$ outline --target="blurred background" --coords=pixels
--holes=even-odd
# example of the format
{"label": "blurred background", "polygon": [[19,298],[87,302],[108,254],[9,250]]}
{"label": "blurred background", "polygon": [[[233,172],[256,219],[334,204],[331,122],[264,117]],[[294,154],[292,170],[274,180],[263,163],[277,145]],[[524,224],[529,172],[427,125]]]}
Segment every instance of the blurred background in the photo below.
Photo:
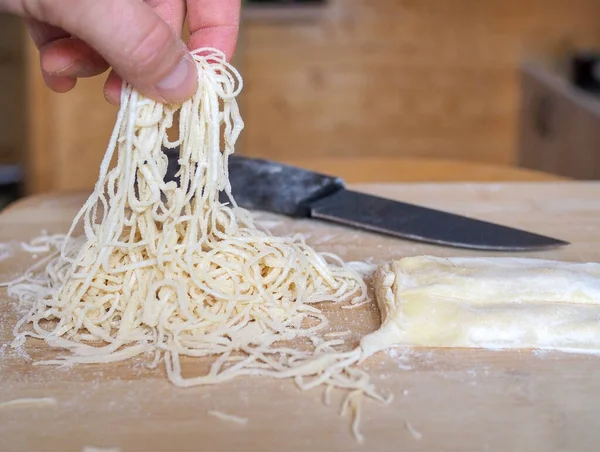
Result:
{"label": "blurred background", "polygon": [[[241,154],[279,160],[343,176],[350,182],[462,179],[503,178],[493,174],[514,174],[514,179],[543,173],[574,179],[600,179],[600,69],[594,53],[600,48],[600,3],[596,0],[369,0],[244,1],[239,46],[233,62],[241,72],[245,86],[239,100],[246,125],[236,152]],[[105,101],[102,93],[103,77],[82,80],[70,93],[57,95],[46,88],[39,73],[38,56],[18,19],[0,15],[0,206],[24,195],[60,190],[91,190],[115,120],[116,109]],[[462,164],[463,172],[453,177],[450,169]]]}

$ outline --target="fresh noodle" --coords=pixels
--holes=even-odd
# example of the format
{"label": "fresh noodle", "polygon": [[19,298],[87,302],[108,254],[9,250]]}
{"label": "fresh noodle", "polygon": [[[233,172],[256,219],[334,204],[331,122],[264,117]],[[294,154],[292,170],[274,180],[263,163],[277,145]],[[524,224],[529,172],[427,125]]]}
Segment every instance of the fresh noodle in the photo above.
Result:
{"label": "fresh noodle", "polygon": [[207,413],[218,418],[224,421],[231,422],[241,425],[244,425],[248,423],[248,418],[232,415],[215,410],[211,410]]}
{"label": "fresh noodle", "polygon": [[[358,273],[336,256],[317,253],[299,237],[276,237],[255,225],[249,212],[237,206],[231,192],[228,174],[228,160],[243,126],[236,99],[243,85],[240,75],[217,49],[200,49],[191,53],[197,65],[199,86],[194,96],[180,105],[153,102],[125,84],[121,96],[121,105],[94,191],[77,214],[66,236],[44,236],[24,246],[25,250],[40,252],[55,250],[22,276],[8,284],[8,294],[19,298],[23,314],[14,329],[14,346],[21,346],[28,337],[45,340],[50,346],[71,352],[36,364],[105,363],[120,361],[150,352],[153,356],[152,366],[164,361],[169,381],[182,387],[223,382],[245,374],[292,379],[305,390],[322,384],[357,391],[384,400],[368,382],[368,374],[352,366],[360,360],[360,351],[344,349],[343,339],[325,340],[318,336],[329,324],[318,303],[335,303],[350,306],[367,302],[366,285]],[[206,374],[183,376],[181,357],[214,357],[210,370]],[[178,181],[165,182],[167,157],[163,150],[179,146]],[[174,124],[178,112],[178,140],[170,139],[167,132]],[[74,238],[74,232],[81,223],[85,234]],[[229,202],[222,203],[219,196],[223,191]]]}

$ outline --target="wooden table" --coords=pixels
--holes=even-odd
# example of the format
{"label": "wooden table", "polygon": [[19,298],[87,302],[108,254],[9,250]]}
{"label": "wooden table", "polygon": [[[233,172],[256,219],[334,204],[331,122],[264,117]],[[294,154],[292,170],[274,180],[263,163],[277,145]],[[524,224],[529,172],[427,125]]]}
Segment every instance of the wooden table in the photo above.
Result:
{"label": "wooden table", "polygon": [[[528,350],[507,352],[478,350],[394,349],[376,354],[364,364],[381,390],[396,394],[389,407],[367,400],[363,407],[361,431],[366,437],[365,444],[357,444],[350,433],[350,419],[337,416],[343,393],[334,392],[331,407],[322,404],[322,389],[300,392],[292,382],[241,378],[221,385],[179,389],[167,383],[163,369],[147,370],[138,361],[60,369],[34,366],[26,358],[7,347],[16,315],[2,288],[0,296],[4,307],[0,321],[0,340],[3,344],[0,356],[0,402],[21,397],[55,397],[57,406],[0,410],[0,450],[81,451],[84,446],[117,447],[122,451],[284,450],[455,451],[596,451],[600,442],[598,415],[600,404],[600,357],[555,353],[536,353]],[[567,248],[518,255],[580,261],[600,261],[600,182],[514,182],[510,183],[428,183],[355,185],[358,190],[494,221],[571,241]],[[321,251],[335,252],[347,260],[360,260],[375,264],[409,255],[430,254],[444,256],[501,254],[452,249],[410,242],[311,221],[299,221],[263,214],[257,220],[267,222],[275,234],[304,233],[311,245]],[[46,228],[50,233],[64,231],[85,197],[78,193],[34,197],[15,204],[0,215],[0,242],[30,239]],[[332,316],[334,325],[351,327],[353,341],[378,327],[379,315],[373,304]],[[14,258],[0,262],[0,281],[20,274],[33,260],[17,250]],[[211,409],[249,418],[246,426],[225,422],[208,414]],[[42,344],[31,341],[25,351],[35,360],[52,353]],[[191,371],[202,363],[186,360]]]}

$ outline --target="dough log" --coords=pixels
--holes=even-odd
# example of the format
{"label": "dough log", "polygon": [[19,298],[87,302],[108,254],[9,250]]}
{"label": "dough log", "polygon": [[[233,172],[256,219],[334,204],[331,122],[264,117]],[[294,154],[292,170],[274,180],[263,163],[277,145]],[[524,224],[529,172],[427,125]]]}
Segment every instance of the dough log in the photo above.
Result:
{"label": "dough log", "polygon": [[527,258],[492,257],[442,258],[430,256],[418,256],[401,259],[379,266],[374,277],[377,301],[381,314],[382,325],[379,330],[363,338],[361,346],[364,357],[392,346],[445,347],[551,349],[582,353],[600,352],[600,264],[567,262]]}

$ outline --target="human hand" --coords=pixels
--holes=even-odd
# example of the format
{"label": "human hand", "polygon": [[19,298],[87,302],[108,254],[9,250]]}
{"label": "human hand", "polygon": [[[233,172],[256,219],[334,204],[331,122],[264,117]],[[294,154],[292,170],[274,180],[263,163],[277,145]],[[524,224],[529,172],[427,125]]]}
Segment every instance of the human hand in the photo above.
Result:
{"label": "human hand", "polygon": [[[108,101],[114,104],[119,104],[122,78],[146,96],[161,102],[174,102],[183,101],[193,94],[197,86],[197,71],[188,51],[202,47],[214,47],[220,49],[230,58],[236,48],[241,0],[0,0],[0,12],[9,12],[23,17],[40,54],[40,63],[45,83],[56,92],[67,92],[75,86],[78,78],[97,76],[112,67],[105,84],[104,93]],[[187,48],[181,39],[186,7],[190,38]]]}

